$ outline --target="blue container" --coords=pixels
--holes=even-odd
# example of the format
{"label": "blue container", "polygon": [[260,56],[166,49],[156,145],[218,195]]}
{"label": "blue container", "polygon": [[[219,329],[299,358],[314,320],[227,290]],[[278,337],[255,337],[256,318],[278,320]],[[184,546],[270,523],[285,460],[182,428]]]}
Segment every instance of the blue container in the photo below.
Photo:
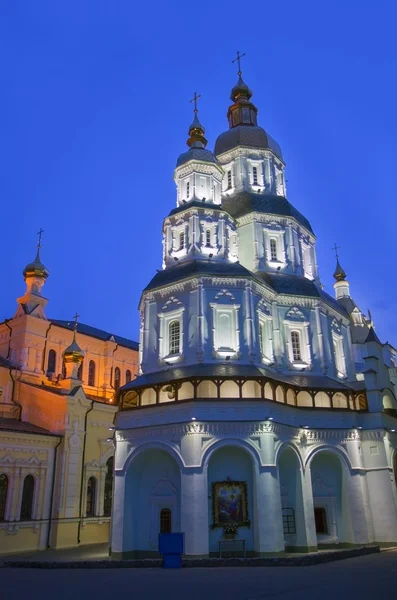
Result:
{"label": "blue container", "polygon": [[167,533],[163,534],[159,534],[159,552],[163,557],[163,568],[181,568],[182,564],[182,555],[184,552],[184,533]]}

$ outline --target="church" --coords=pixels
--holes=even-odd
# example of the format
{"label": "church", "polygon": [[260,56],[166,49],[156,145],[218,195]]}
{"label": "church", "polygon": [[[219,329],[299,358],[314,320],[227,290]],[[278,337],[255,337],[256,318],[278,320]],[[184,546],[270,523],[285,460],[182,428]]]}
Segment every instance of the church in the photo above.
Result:
{"label": "church", "polygon": [[204,128],[198,117],[197,97],[186,150],[178,157],[175,170],[176,203],[164,220],[162,267],[143,290],[140,301],[139,376],[122,386],[114,433],[115,455],[111,554],[118,557],[149,557],[157,554],[159,532],[183,532],[187,557],[218,556],[224,542],[252,557],[284,552],[306,552],[328,547],[346,547],[366,544],[397,545],[397,450],[396,349],[378,338],[371,315],[364,314],[353,298],[354,294],[337,255],[333,296],[324,291],[316,256],[316,237],[309,220],[287,198],[284,156],[278,143],[258,123],[258,109],[252,101],[252,92],[243,79],[238,54],[238,77],[227,113],[228,129],[218,135],[213,152],[207,146]]}
{"label": "church", "polygon": [[133,379],[138,372],[138,344],[133,341],[78,322],[78,314],[73,320],[53,320],[48,317],[46,307],[48,301],[42,293],[49,273],[40,256],[42,231],[40,231],[36,258],[23,269],[26,291],[18,300],[15,315],[0,324],[0,554],[68,547],[109,541],[112,501],[114,451],[111,432],[118,403],[120,387]]}

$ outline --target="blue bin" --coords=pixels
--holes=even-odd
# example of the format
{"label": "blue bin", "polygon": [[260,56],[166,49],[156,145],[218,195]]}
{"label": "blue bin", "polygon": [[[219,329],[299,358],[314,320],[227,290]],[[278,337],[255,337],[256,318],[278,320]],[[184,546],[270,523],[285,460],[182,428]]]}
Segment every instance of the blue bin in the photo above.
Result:
{"label": "blue bin", "polygon": [[163,557],[163,568],[181,568],[182,564],[182,555],[184,552],[184,533],[166,533],[162,534],[159,534],[159,552]]}

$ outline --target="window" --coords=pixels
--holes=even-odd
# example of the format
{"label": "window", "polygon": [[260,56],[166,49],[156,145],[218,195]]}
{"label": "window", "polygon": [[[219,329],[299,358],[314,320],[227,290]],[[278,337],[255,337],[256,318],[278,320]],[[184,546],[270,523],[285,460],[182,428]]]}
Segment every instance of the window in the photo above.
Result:
{"label": "window", "polygon": [[8,484],[8,478],[5,474],[1,474],[0,477],[0,521],[3,521],[5,518],[6,504],[7,500]]}
{"label": "window", "polygon": [[77,380],[78,378],[81,382],[83,379],[83,361],[82,361],[79,367],[77,375]]}
{"label": "window", "polygon": [[88,385],[91,386],[95,386],[95,376],[96,366],[94,361],[92,360],[89,361],[88,381]]}
{"label": "window", "polygon": [[257,167],[253,167],[253,185],[258,185],[258,178]]}
{"label": "window", "polygon": [[178,354],[180,351],[180,322],[176,320],[169,323],[169,355]]}
{"label": "window", "polygon": [[335,364],[338,377],[346,377],[346,368],[344,352],[343,347],[343,340],[342,336],[335,333],[333,333],[332,336],[334,350],[335,360]]}
{"label": "window", "polygon": [[205,239],[206,243],[206,247],[211,247],[211,230],[209,229],[206,230]]}
{"label": "window", "polygon": [[292,356],[294,362],[298,362],[302,360],[301,355],[300,341],[300,337],[299,332],[295,331],[292,331],[291,334]]}
{"label": "window", "polygon": [[230,169],[227,173],[227,189],[230,189],[232,186],[232,173]]}
{"label": "window", "polygon": [[277,251],[277,244],[276,240],[272,238],[271,240],[270,238],[270,255],[271,261],[276,261],[278,260]]}
{"label": "window", "polygon": [[126,383],[132,382],[131,381],[132,377],[131,372],[132,371],[128,370],[127,369],[125,377]]}
{"label": "window", "polygon": [[33,475],[27,475],[24,480],[23,487],[22,497],[21,510],[20,516],[21,520],[26,519],[31,519],[33,510],[34,487],[35,483]]}
{"label": "window", "polygon": [[119,367],[116,367],[114,371],[114,389],[118,392],[120,388],[120,371]]}
{"label": "window", "polygon": [[86,516],[95,516],[95,507],[96,485],[96,481],[95,477],[90,477],[88,481],[87,487],[86,510]]}
{"label": "window", "polygon": [[187,182],[186,187],[186,198],[189,198],[190,196],[190,182]]}
{"label": "window", "polygon": [[326,509],[323,507],[315,507],[314,510],[315,521],[316,533],[319,534],[328,534],[328,529]]}
{"label": "window", "polygon": [[105,477],[104,498],[104,516],[111,516],[112,501],[113,481],[113,467],[114,459],[115,458],[111,457],[107,460],[106,465],[107,469]]}
{"label": "window", "polygon": [[289,534],[294,534],[296,533],[296,529],[294,509],[292,508],[282,508],[282,513],[283,525],[284,535]]}
{"label": "window", "polygon": [[185,245],[185,233],[183,232],[182,231],[179,235],[179,250],[180,250],[184,249]]}
{"label": "window", "polygon": [[63,362],[62,367],[62,377],[65,378],[66,378],[66,367],[65,362]]}
{"label": "window", "polygon": [[172,526],[171,517],[172,517],[170,509],[161,509],[160,514],[160,533],[171,533],[172,529],[171,524]]}
{"label": "window", "polygon": [[56,371],[56,351],[52,349],[50,349],[48,355],[47,372],[48,374],[57,372]]}
{"label": "window", "polygon": [[273,362],[273,345],[271,332],[272,330],[271,320],[263,316],[259,317],[259,337],[260,347],[262,358],[265,362],[269,363]]}

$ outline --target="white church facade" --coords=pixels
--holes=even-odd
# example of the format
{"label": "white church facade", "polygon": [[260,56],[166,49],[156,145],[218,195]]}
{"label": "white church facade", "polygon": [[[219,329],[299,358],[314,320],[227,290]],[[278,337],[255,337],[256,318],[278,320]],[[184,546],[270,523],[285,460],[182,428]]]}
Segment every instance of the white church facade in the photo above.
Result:
{"label": "white church facade", "polygon": [[337,258],[334,299],[323,290],[316,258],[316,238],[308,221],[286,198],[285,163],[279,146],[257,122],[257,110],[240,73],[231,95],[232,104],[228,111],[229,129],[218,137],[213,153],[206,148],[205,132],[196,114],[189,130],[188,149],[178,158],[175,174],[178,202],[163,223],[163,266],[143,291],[140,306],[140,375],[122,388],[114,435],[115,451],[114,492],[111,551],[114,556],[151,556],[157,553],[159,532],[184,532],[187,556],[217,555],[221,540],[244,541],[246,554],[257,556],[287,551],[312,551],[322,547],[370,544],[397,545],[397,498],[395,478],[397,439],[396,350],[378,339],[370,316],[363,314],[350,295],[350,286]]}

